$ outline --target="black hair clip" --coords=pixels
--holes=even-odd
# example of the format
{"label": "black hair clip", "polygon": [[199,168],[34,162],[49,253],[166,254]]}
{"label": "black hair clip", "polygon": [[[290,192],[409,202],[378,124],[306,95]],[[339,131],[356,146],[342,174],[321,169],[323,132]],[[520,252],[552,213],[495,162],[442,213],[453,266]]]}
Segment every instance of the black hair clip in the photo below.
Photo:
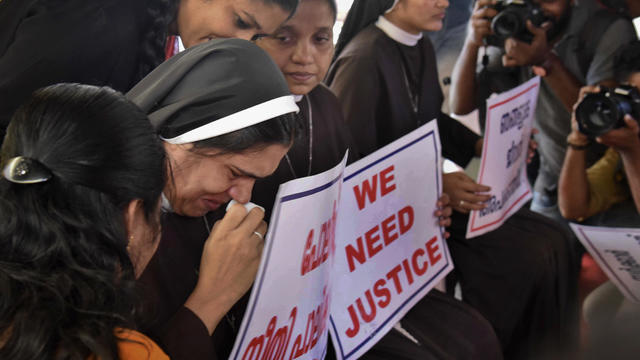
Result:
{"label": "black hair clip", "polygon": [[2,174],[8,181],[19,184],[32,184],[46,182],[52,177],[51,171],[38,161],[30,158],[20,156],[10,159],[4,168]]}

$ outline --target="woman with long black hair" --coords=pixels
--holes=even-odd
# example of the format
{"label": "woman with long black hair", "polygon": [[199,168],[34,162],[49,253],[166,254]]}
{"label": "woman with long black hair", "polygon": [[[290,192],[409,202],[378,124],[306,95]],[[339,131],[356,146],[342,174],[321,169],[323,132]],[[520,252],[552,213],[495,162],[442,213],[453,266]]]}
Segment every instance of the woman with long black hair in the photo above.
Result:
{"label": "woman with long black hair", "polygon": [[1,0],[0,5],[0,103],[0,142],[13,111],[37,88],[61,82],[74,82],[101,86],[106,85],[123,92],[127,91],[164,60],[167,35],[175,34],[181,37],[185,46],[190,47],[213,38],[232,37],[247,39],[269,33],[294,12],[298,0],[104,0],[96,1],[76,0],[66,1],[44,0]]}
{"label": "woman with long black hair", "polygon": [[[477,183],[462,172],[443,175],[443,191],[449,195],[454,210],[448,243],[455,265],[454,272],[461,286],[463,300],[477,309],[493,326],[502,344],[506,358],[524,358],[554,356],[569,347],[575,339],[577,314],[576,293],[577,267],[570,253],[569,238],[556,223],[522,208],[498,229],[473,239],[465,239],[468,211],[486,208],[489,188]],[[480,156],[482,143],[479,137],[440,111],[443,97],[439,84],[434,49],[428,38],[421,35],[426,31],[440,30],[449,2],[444,0],[356,0],[349,12],[337,45],[334,61],[327,77],[327,82],[341,103],[347,122],[361,155],[366,155],[432,120],[438,121],[444,156],[464,167],[473,156]]]}
{"label": "woman with long black hair", "polygon": [[0,319],[0,359],[139,359],[166,360],[166,356],[153,342],[135,330],[140,315],[135,280],[143,271],[157,247],[160,233],[160,196],[164,183],[165,154],[144,113],[114,90],[75,84],[61,84],[38,90],[16,113],[10,125],[0,156]]}

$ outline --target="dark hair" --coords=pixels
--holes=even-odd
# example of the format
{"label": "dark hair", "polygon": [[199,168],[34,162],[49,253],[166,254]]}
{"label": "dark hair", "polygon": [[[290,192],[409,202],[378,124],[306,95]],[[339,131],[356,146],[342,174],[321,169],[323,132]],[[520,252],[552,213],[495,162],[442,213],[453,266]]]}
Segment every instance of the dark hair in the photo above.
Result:
{"label": "dark hair", "polygon": [[620,83],[627,82],[630,76],[637,72],[640,72],[640,40],[635,40],[620,48],[615,57],[614,64],[615,79]]}
{"label": "dark hair", "polygon": [[299,133],[298,128],[299,128],[297,119],[295,113],[288,113],[230,133],[195,142],[193,147],[197,150],[208,149],[215,149],[220,151],[220,153],[241,153],[250,149],[260,149],[270,145],[279,144],[287,146],[291,144],[295,136]]}
{"label": "dark hair", "polygon": [[[139,81],[165,60],[165,52],[169,26],[175,21],[180,0],[153,0],[147,2],[146,12],[147,30],[143,36],[141,43],[140,57],[136,80]],[[289,13],[289,18],[293,15],[300,0],[260,0],[267,4],[274,4],[278,6]]]}
{"label": "dark hair", "polygon": [[141,42],[140,57],[136,82],[143,78],[165,60],[165,50],[168,34],[169,26],[176,18],[179,0],[153,0],[147,2],[146,11],[147,30],[143,37]]}
{"label": "dark hair", "polygon": [[355,0],[352,5],[347,15],[335,47],[334,62],[350,41],[362,30],[377,20],[379,16],[383,14],[394,4],[394,0]]}
{"label": "dark hair", "polygon": [[127,239],[123,211],[133,199],[142,199],[144,212],[150,220],[156,214],[159,198],[165,183],[165,159],[164,150],[144,113],[113,89],[74,84],[58,84],[37,91],[15,114],[9,126],[0,154],[0,170],[13,158],[21,155],[33,159],[44,165],[53,175],[48,181],[35,184],[16,184],[0,176],[0,335],[6,342],[0,342],[0,359],[85,359],[93,355],[103,360],[118,359],[116,328],[133,328],[137,312],[133,266],[127,252]]}
{"label": "dark hair", "polygon": [[336,0],[326,0],[326,1],[330,8],[334,17],[334,22],[336,21],[337,17],[337,12],[338,12]]}
{"label": "dark hair", "polygon": [[289,17],[291,17],[294,13],[298,5],[300,0],[262,0],[264,3],[269,4],[274,4],[280,7],[284,10],[289,12]]}

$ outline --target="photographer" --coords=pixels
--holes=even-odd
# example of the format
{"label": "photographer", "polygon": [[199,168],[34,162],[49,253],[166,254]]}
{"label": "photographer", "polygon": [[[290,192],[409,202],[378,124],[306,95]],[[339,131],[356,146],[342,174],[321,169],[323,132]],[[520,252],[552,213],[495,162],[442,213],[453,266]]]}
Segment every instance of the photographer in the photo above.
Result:
{"label": "photographer", "polygon": [[[573,132],[567,137],[568,148],[559,183],[559,204],[562,214],[569,219],[583,221],[592,225],[624,227],[640,227],[640,126],[637,105],[633,117],[626,115],[623,123],[618,123],[614,129],[595,137],[595,141],[609,146],[605,155],[595,164],[587,169],[583,147],[591,140],[579,130],[579,122],[584,130],[592,121],[583,115],[581,110],[575,110],[572,119]],[[640,305],[627,300],[612,282],[608,281],[592,292],[584,301],[583,312],[589,331],[589,343],[585,353],[585,359],[622,359],[635,358],[640,350],[640,345],[636,340],[640,327]],[[636,40],[623,48],[615,61],[616,79],[621,83],[627,84],[640,90],[640,41]],[[581,90],[582,105],[587,94],[602,94],[609,90],[594,87],[586,87]],[[624,98],[620,101],[632,102],[634,97]],[[607,124],[598,122],[593,125]],[[595,114],[602,118],[604,114]]]}
{"label": "photographer", "polygon": [[[627,227],[638,226],[640,218],[640,126],[637,121],[640,117],[633,118],[629,113],[624,118],[624,122],[621,126],[595,137],[595,141],[609,147],[604,156],[596,163],[587,169],[585,150],[591,140],[579,129],[578,120],[584,123],[589,121],[588,117],[579,112],[574,111],[572,118],[572,131],[567,139],[568,148],[559,181],[559,205],[562,215],[567,219],[581,221],[586,220],[593,225]],[[615,62],[616,78],[621,83],[626,83],[640,90],[640,41],[634,41],[622,49]],[[604,90],[591,86],[581,89],[581,98],[590,93],[598,93]],[[632,100],[622,98],[623,102]]]}
{"label": "photographer", "polygon": [[[482,104],[490,93],[507,91],[537,74],[543,77],[537,106],[535,127],[540,130],[537,136],[540,168],[535,181],[532,210],[559,220],[563,219],[557,208],[557,184],[566,148],[566,137],[571,132],[570,111],[577,99],[580,87],[586,84],[614,85],[613,56],[620,47],[634,38],[634,29],[629,20],[601,9],[595,1],[580,1],[578,5],[571,0],[539,0],[527,1],[522,5],[513,5],[510,1],[478,0],[471,18],[465,45],[456,65],[452,79],[451,110],[458,114],[467,114]],[[487,41],[496,37],[492,28],[492,19],[500,13],[496,7],[526,7],[527,11],[521,11],[527,30],[524,35],[531,38],[529,42],[510,37],[504,40],[501,48],[491,46],[485,47],[480,71],[476,74],[479,52]],[[530,19],[540,20],[540,15],[533,16],[532,9],[538,7],[542,12],[544,22],[535,27]],[[593,159],[598,159],[596,150]],[[526,37],[519,33],[516,37]]]}

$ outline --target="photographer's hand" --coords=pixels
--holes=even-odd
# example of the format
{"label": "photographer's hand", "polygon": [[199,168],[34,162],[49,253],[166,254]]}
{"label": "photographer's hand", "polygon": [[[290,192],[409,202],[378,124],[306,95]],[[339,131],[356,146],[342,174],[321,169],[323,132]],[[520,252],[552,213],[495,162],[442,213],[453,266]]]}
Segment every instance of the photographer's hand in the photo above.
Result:
{"label": "photographer's hand", "polygon": [[541,27],[537,27],[527,20],[527,27],[534,37],[531,44],[512,38],[508,38],[505,42],[505,53],[502,60],[505,67],[528,66],[543,64],[549,56],[553,56],[551,45],[548,43],[547,34],[548,29],[552,26],[552,22],[545,22]]}
{"label": "photographer's hand", "polygon": [[625,126],[621,128],[612,130],[596,139],[599,142],[612,147],[620,154],[623,162],[623,166],[636,208],[639,214],[640,212],[640,126],[637,120],[628,115],[625,115]]}
{"label": "photographer's hand", "polygon": [[640,128],[638,122],[629,115],[626,115],[624,119],[625,123],[625,126],[617,129],[612,130],[601,136],[596,138],[596,141],[605,145],[612,147],[622,155],[626,153],[631,154],[636,153],[640,151],[640,136],[639,138]]}
{"label": "photographer's hand", "polygon": [[572,130],[567,139],[567,150],[559,178],[558,189],[558,204],[561,214],[566,218],[572,220],[578,220],[587,217],[589,209],[590,188],[587,176],[587,164],[585,151],[589,141],[588,137],[580,132],[576,118],[575,110],[586,94],[591,93],[596,93],[600,91],[599,86],[587,86],[580,88],[579,93],[578,100],[573,106],[571,121]]}
{"label": "photographer's hand", "polygon": [[463,48],[457,60],[451,76],[451,83],[449,101],[451,111],[456,114],[462,115],[470,113],[477,107],[476,100],[476,67],[479,49],[484,43],[484,38],[491,32],[490,19],[497,14],[496,10],[489,6],[495,4],[495,0],[477,0],[469,23],[467,35]]}
{"label": "photographer's hand", "polygon": [[484,38],[492,33],[491,24],[492,18],[498,14],[497,10],[491,6],[495,4],[495,0],[478,0],[475,5],[469,22],[469,26],[467,36],[467,41],[471,44],[477,47],[480,47],[484,45]]}

